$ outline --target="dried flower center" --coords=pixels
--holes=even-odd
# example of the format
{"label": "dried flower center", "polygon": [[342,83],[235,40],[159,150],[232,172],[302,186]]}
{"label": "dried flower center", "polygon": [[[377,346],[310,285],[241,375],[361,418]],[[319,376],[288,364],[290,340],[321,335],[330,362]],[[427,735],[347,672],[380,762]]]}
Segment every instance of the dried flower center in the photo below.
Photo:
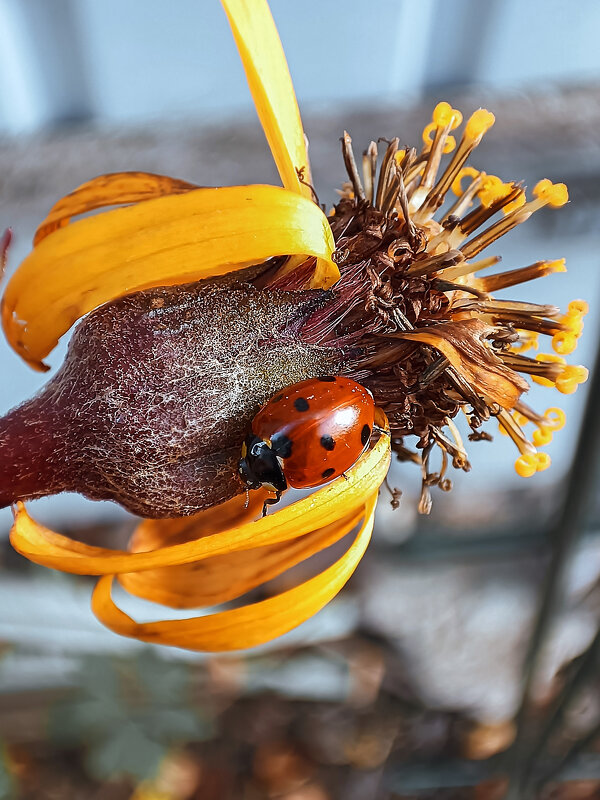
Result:
{"label": "dried flower center", "polygon": [[[423,135],[424,146],[419,155],[414,148],[400,149],[397,138],[388,143],[380,159],[375,141],[364,151],[360,172],[348,133],[342,137],[342,152],[349,179],[329,217],[337,248],[335,255],[342,277],[334,288],[331,302],[309,318],[302,330],[303,339],[341,350],[344,373],[369,387],[389,418],[393,449],[400,460],[418,462],[424,475],[420,510],[427,513],[431,504],[428,487],[452,488],[446,474],[448,464],[467,471],[471,468],[454,418],[462,411],[470,428],[469,440],[491,439],[480,426],[492,416],[497,418],[502,432],[510,435],[520,452],[514,467],[525,478],[548,467],[551,460],[536,449],[548,443],[564,415],[554,408],[555,417],[540,416],[521,403],[520,397],[530,386],[519,373],[569,394],[588,377],[586,368],[566,365],[564,357],[575,349],[588,304],[574,300],[564,315],[555,306],[495,299],[492,293],[565,269],[564,260],[538,261],[528,266],[484,276],[477,274],[501,261],[498,256],[476,259],[485,248],[544,206],[560,207],[568,201],[567,187],[543,179],[535,186],[532,199],[527,200],[524,188],[466,165],[467,159],[494,122],[493,114],[481,108],[467,120],[459,145],[450,133],[462,123],[462,114],[447,103],[439,103]],[[274,281],[279,288],[302,287],[311,268],[311,263]],[[524,356],[528,349],[537,348],[539,334],[550,336],[557,355]],[[428,464],[436,447],[441,450],[441,468],[433,473]],[[537,427],[530,442],[521,426],[531,420]],[[409,449],[405,441],[408,436],[417,438],[416,452]],[[443,156],[450,155],[444,168]]]}

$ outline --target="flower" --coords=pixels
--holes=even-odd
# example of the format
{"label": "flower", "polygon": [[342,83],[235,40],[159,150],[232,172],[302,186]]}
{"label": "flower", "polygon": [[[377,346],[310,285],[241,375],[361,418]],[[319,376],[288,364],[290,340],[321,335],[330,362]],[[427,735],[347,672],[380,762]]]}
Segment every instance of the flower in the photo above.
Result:
{"label": "flower", "polygon": [[[500,261],[495,257],[477,258],[482,250],[544,206],[559,207],[568,201],[566,186],[541,180],[528,201],[524,188],[466,165],[467,160],[495,119],[489,111],[480,108],[467,120],[458,144],[452,133],[463,123],[460,111],[439,102],[423,135],[423,149],[401,148],[397,139],[387,144],[380,163],[375,141],[365,151],[359,173],[349,134],[344,134],[342,150],[349,179],[328,218],[315,203],[303,131],[283,51],[265,1],[223,0],[260,118],[284,186],[253,186],[204,189],[176,179],[144,173],[122,173],[94,178],[57,203],[37,230],[33,249],[8,284],[2,304],[3,328],[12,347],[34,368],[45,369],[42,360],[77,319],[106,302],[129,292],[222,276],[279,256],[289,256],[269,279],[271,290],[329,289],[301,320],[306,343],[335,354],[337,370],[369,386],[380,408],[378,423],[385,432],[346,475],[292,505],[255,520],[265,495],[254,491],[246,504],[243,494],[186,519],[147,519],[138,526],[127,552],[86,545],[51,531],[34,521],[19,501],[10,538],[15,548],[33,561],[69,572],[101,576],[91,600],[94,612],[111,630],[146,641],[212,651],[246,648],[276,637],[311,617],[342,589],[368,545],[379,488],[385,478],[391,455],[420,464],[423,477],[420,511],[429,511],[431,486],[450,489],[447,466],[469,470],[468,456],[453,418],[464,412],[471,429],[470,440],[489,438],[480,426],[494,416],[519,449],[515,470],[525,478],[549,466],[548,456],[538,451],[564,423],[564,413],[554,407],[539,415],[520,400],[529,385],[519,372],[568,394],[587,378],[586,369],[565,363],[582,331],[586,303],[573,301],[564,315],[554,306],[498,300],[491,293],[565,268],[563,261],[540,261],[529,266],[482,277],[479,273]],[[115,575],[130,593],[176,608],[214,606],[237,598],[354,531],[359,530],[341,558],[317,575],[266,600],[190,619],[138,623],[117,607],[110,592]],[[541,334],[550,335],[556,354],[526,356]],[[114,205],[126,206],[73,222],[73,216]],[[441,451],[442,467],[433,473],[428,465],[435,447]],[[522,430],[527,421],[536,427],[530,442]],[[417,437],[417,451],[408,450],[406,438]]]}

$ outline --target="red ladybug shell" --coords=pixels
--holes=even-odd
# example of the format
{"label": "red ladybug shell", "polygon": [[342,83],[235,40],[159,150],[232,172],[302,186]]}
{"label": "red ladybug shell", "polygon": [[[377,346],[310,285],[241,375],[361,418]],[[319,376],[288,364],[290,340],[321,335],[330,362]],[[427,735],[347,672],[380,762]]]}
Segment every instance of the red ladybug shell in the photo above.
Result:
{"label": "red ladybug shell", "polygon": [[353,465],[368,445],[373,430],[375,406],[371,393],[353,380],[341,376],[311,379],[292,385],[273,397],[258,413],[252,422],[252,432],[269,444],[282,460],[283,472],[289,485],[296,488],[307,488],[321,485],[341,475]]}

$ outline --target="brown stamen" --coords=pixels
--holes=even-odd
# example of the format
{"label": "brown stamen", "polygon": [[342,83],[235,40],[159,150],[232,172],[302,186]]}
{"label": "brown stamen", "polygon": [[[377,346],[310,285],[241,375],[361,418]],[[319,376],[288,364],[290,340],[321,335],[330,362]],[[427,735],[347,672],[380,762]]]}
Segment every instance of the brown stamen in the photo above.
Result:
{"label": "brown stamen", "polygon": [[464,261],[464,256],[462,252],[458,250],[450,250],[444,253],[418,259],[410,266],[406,273],[407,276],[422,276],[427,275],[456,266]]}
{"label": "brown stamen", "polygon": [[363,154],[363,177],[365,189],[365,197],[369,203],[373,203],[374,187],[377,169],[377,162],[378,152],[376,143],[371,141],[368,148]]}
{"label": "brown stamen", "polygon": [[500,409],[496,415],[499,422],[503,428],[518,448],[521,454],[535,454],[537,449],[528,441],[523,431],[511,415],[504,409]]}
{"label": "brown stamen", "polygon": [[475,196],[481,187],[483,180],[482,174],[473,179],[467,188],[451,207],[448,211],[443,221],[455,216],[460,217],[469,207]]}
{"label": "brown stamen", "polygon": [[365,193],[358,171],[352,146],[352,141],[350,136],[345,130],[342,139],[342,149],[344,162],[353,187],[355,194],[359,201],[365,201]]}
{"label": "brown stamen", "polygon": [[478,279],[478,285],[484,292],[494,292],[548,275],[556,271],[553,262],[543,261],[538,261],[531,265],[501,273],[498,273]]}
{"label": "brown stamen", "polygon": [[399,142],[399,138],[394,138],[388,146],[384,155],[380,171],[376,194],[375,207],[380,210],[384,196],[387,192],[389,183],[395,163],[395,155],[398,150]]}
{"label": "brown stamen", "polygon": [[475,256],[499,238],[504,235],[515,227],[528,219],[532,212],[528,210],[517,209],[493,224],[488,228],[466,243],[460,248],[467,260]]}

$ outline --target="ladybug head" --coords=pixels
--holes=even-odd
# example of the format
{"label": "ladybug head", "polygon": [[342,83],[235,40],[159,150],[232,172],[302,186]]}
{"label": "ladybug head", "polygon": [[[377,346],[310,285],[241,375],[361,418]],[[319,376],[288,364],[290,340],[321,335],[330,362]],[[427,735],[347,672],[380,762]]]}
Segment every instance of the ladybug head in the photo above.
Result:
{"label": "ladybug head", "polygon": [[287,489],[287,483],[279,459],[268,443],[250,432],[242,446],[242,456],[238,465],[239,474],[243,482],[251,489],[257,489],[263,486],[279,493]]}

